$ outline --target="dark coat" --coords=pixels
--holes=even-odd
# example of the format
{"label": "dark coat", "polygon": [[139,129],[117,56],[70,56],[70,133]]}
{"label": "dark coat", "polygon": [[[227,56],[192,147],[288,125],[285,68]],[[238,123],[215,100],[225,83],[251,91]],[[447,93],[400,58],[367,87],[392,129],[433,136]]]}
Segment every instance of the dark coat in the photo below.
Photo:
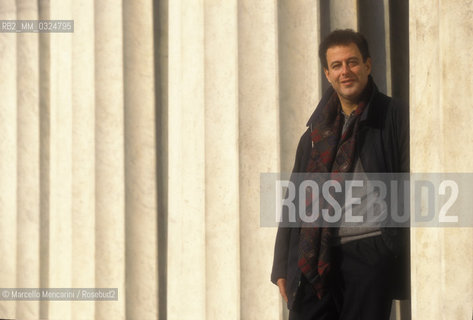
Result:
{"label": "dark coat", "polygon": [[[366,172],[378,173],[383,172],[409,172],[409,122],[407,106],[379,92],[376,85],[360,120],[360,127],[357,138],[357,150],[363,167]],[[301,272],[297,264],[298,260],[299,228],[279,227],[276,239],[273,266],[271,276],[271,281],[276,284],[277,279],[286,278],[286,288],[288,299],[288,306],[291,310],[300,282]],[[394,283],[398,284],[394,290],[395,299],[408,299],[409,291],[409,230],[405,228],[382,228],[382,236],[386,244],[395,254],[397,264],[396,268],[399,272]],[[317,114],[333,92],[333,88],[330,87],[322,98],[307,124],[308,128],[300,139],[297,149],[293,173],[304,172],[307,167],[312,147],[310,133],[311,124]]]}

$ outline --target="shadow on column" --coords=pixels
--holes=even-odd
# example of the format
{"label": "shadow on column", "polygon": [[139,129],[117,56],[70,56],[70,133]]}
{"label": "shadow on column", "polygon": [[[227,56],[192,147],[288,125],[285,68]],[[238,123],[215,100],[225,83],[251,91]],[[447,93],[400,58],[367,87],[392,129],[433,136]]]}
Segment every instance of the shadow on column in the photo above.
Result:
{"label": "shadow on column", "polygon": [[167,94],[168,72],[167,66],[168,56],[168,1],[153,0],[154,60],[155,60],[156,116],[156,131],[157,161],[156,165],[157,177],[157,195],[158,211],[157,215],[158,237],[158,297],[158,306],[159,310],[158,319],[167,319],[167,223],[168,219],[167,208],[168,188],[167,190],[168,173],[167,169],[168,165],[168,160],[167,156],[168,152],[167,136],[168,116],[168,99]]}

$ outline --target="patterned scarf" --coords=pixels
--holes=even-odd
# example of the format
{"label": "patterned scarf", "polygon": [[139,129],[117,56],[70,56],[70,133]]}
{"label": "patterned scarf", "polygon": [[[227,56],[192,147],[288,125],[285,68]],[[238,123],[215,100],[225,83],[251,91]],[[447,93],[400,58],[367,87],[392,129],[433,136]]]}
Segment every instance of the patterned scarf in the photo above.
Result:
{"label": "patterned scarf", "polygon": [[[340,103],[335,90],[327,103],[314,119],[311,133],[312,149],[310,159],[306,171],[310,173],[330,173],[330,179],[340,180],[336,173],[351,172],[355,161],[355,154],[356,138],[359,126],[361,115],[364,110],[373,88],[372,81],[369,81],[362,95],[361,102],[351,116],[345,130],[342,135],[342,130],[344,123],[344,116],[341,111]],[[335,228],[321,225],[307,224],[303,223],[300,231],[299,252],[299,258],[298,265],[304,275],[314,288],[320,300],[325,293],[327,286],[328,276],[331,269],[331,242]],[[306,196],[306,212],[309,217],[312,208],[312,195],[309,189]],[[323,199],[319,199],[319,209],[325,206]]]}

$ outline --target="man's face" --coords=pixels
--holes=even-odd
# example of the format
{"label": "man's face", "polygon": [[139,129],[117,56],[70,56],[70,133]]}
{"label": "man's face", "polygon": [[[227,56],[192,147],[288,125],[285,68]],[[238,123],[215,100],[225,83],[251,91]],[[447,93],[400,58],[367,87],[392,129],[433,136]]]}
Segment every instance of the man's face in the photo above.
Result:
{"label": "man's face", "polygon": [[352,44],[336,46],[328,48],[326,55],[328,65],[328,69],[323,68],[327,79],[337,93],[340,99],[353,103],[357,103],[360,96],[367,84],[369,75],[371,71],[371,59],[367,58],[366,62],[363,62],[361,54],[355,43],[350,43]]}

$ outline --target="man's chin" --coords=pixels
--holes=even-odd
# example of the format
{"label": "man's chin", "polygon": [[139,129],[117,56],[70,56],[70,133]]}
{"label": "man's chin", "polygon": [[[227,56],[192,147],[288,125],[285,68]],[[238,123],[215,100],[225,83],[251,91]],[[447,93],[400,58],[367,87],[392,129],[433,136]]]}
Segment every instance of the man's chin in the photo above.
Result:
{"label": "man's chin", "polygon": [[344,98],[346,98],[348,100],[356,100],[358,98],[359,94],[358,90],[345,90],[347,91],[342,92]]}

